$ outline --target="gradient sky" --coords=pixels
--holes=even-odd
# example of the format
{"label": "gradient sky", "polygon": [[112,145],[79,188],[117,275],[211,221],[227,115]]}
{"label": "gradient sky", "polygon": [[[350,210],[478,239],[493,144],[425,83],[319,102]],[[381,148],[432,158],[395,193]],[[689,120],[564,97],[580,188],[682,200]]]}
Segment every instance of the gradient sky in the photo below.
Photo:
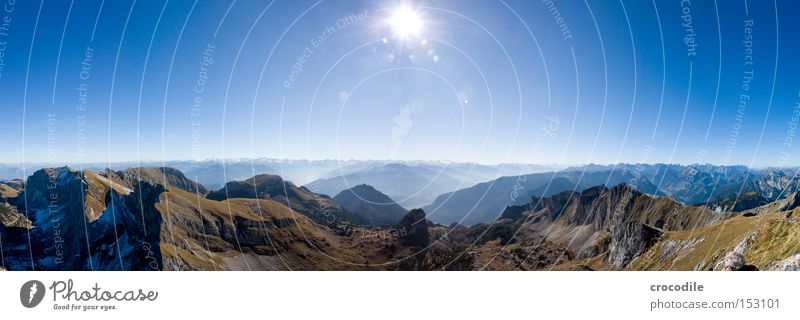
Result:
{"label": "gradient sky", "polygon": [[[800,100],[800,66],[797,61],[800,4],[793,1],[585,1],[195,1],[18,1],[12,6],[5,0],[7,29],[0,33],[2,60],[0,75],[0,126],[5,130],[0,162],[69,162],[258,157],[301,159],[419,159],[481,162],[581,163],[654,162],[740,164],[758,166],[798,165],[799,152],[792,131],[798,120],[792,116]],[[419,33],[406,38],[397,37],[387,19],[398,6],[412,7],[424,24]],[[754,71],[748,90],[741,88],[748,70]],[[742,93],[751,96],[743,109],[739,103]],[[751,54],[743,41],[748,35],[752,38]],[[697,47],[684,44],[690,37]]]}

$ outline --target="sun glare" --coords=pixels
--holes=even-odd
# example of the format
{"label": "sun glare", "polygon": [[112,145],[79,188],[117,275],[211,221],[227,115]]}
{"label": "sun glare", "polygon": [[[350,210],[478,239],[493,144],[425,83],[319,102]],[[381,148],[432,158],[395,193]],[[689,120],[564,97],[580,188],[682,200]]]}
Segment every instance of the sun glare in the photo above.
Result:
{"label": "sun glare", "polygon": [[405,39],[419,34],[423,26],[422,20],[419,14],[409,7],[401,6],[392,11],[388,21],[395,35],[400,38]]}

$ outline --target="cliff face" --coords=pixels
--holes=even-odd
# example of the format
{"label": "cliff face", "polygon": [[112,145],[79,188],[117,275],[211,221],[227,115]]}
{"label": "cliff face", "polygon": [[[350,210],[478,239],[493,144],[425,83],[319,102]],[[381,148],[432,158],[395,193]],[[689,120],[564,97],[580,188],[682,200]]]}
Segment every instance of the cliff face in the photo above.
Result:
{"label": "cliff face", "polygon": [[117,172],[107,171],[99,174],[87,171],[76,171],[68,168],[41,169],[28,178],[26,190],[18,196],[17,206],[0,203],[0,232],[3,254],[2,266],[9,270],[265,270],[288,269],[332,269],[334,266],[323,266],[325,254],[347,257],[347,253],[336,253],[326,238],[332,237],[332,231],[272,200],[256,199],[230,199],[224,202],[210,200],[175,186],[149,183],[154,178],[152,174],[139,175],[129,170]]}
{"label": "cliff face", "polygon": [[152,185],[146,182],[142,182],[139,187],[127,195],[123,195],[112,189],[108,191],[106,198],[106,209],[100,217],[94,221],[87,224],[90,249],[89,268],[95,270],[161,270],[162,262],[160,248],[162,220],[161,213],[154,209],[159,200],[159,196],[166,190],[162,185]]}
{"label": "cliff face", "polygon": [[628,222],[616,227],[612,236],[608,251],[608,256],[607,261],[616,267],[622,268],[628,265],[634,258],[639,256],[644,253],[657,242],[663,234],[661,231],[639,222]]}
{"label": "cliff face", "polygon": [[[542,248],[556,252],[562,251],[561,256],[541,255],[546,263],[537,267],[551,267],[562,258],[583,259],[601,257],[605,263],[616,268],[624,268],[635,258],[646,252],[668,231],[688,230],[710,225],[730,217],[731,213],[716,213],[706,208],[685,206],[669,198],[645,194],[628,185],[620,184],[611,188],[600,186],[585,189],[581,192],[567,191],[548,197],[533,197],[529,205],[508,207],[498,221],[484,226],[479,225],[471,228],[479,243],[488,243],[492,240],[498,240],[500,245],[514,247],[527,252],[526,256],[541,252]],[[523,258],[519,263],[529,263],[529,259]],[[513,264],[513,255],[508,260]]]}
{"label": "cliff face", "polygon": [[[390,268],[386,265],[373,267],[361,263],[367,258],[382,263],[391,258],[376,250],[389,247],[398,252],[406,250],[395,231],[391,236],[376,238],[378,244],[365,246],[362,240],[378,231],[368,227],[345,225],[358,231],[339,234],[331,228],[340,228],[342,221],[347,221],[346,213],[331,200],[272,177],[252,182],[263,183],[265,192],[260,198],[232,198],[219,201],[205,198],[200,193],[187,191],[183,187],[150,183],[159,172],[147,168],[142,176],[131,170],[95,172],[57,168],[39,170],[27,179],[25,190],[19,194],[15,205],[0,203],[0,233],[3,254],[2,268],[10,270],[318,270]],[[428,240],[427,222],[421,212],[420,223],[407,226],[415,245]],[[314,222],[314,218],[331,218],[330,225]],[[288,187],[288,196],[269,195]],[[297,206],[290,209],[281,199]],[[169,181],[187,182],[182,179],[165,179]]]}
{"label": "cliff face", "polygon": [[[141,243],[148,243],[157,250],[159,242],[160,215],[152,210],[164,188],[144,183],[140,189],[133,192],[116,181],[91,173],[75,171],[68,168],[41,169],[28,178],[25,191],[19,195],[16,210],[18,215],[17,224],[4,224],[1,228],[6,269],[16,270],[146,270],[150,259],[158,260],[158,252],[151,253],[141,249]],[[146,234],[146,228],[150,228],[150,235]]]}

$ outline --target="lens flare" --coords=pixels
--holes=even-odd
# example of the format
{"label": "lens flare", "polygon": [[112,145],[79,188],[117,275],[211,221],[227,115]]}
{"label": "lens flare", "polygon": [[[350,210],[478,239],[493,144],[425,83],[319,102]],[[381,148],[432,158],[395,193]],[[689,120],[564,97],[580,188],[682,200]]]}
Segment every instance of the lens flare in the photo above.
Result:
{"label": "lens flare", "polygon": [[406,6],[400,6],[393,10],[388,20],[388,23],[397,37],[403,39],[407,39],[420,33],[423,27],[423,22],[419,13]]}

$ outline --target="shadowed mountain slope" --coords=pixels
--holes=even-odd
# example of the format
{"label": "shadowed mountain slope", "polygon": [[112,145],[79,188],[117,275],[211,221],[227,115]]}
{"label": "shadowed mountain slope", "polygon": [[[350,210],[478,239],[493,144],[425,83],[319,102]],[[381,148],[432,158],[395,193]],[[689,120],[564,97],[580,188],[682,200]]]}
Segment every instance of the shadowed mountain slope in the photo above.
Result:
{"label": "shadowed mountain slope", "polygon": [[362,184],[341,192],[332,199],[345,209],[367,219],[369,225],[380,226],[385,226],[397,223],[408,211],[396,203],[389,197],[369,185]]}

